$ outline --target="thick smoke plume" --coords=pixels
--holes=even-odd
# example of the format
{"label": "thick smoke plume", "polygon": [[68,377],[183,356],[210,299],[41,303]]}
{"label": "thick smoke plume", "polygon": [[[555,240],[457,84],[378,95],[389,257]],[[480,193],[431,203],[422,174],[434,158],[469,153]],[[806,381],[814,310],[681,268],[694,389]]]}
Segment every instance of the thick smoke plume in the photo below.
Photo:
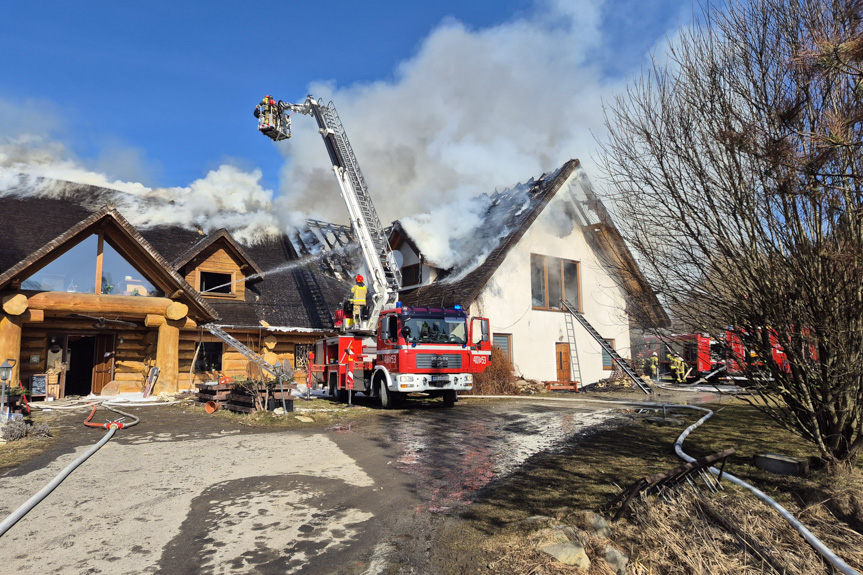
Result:
{"label": "thick smoke plume", "polygon": [[[623,87],[619,80],[607,80],[594,56],[619,40],[602,37],[601,24],[604,3],[584,0],[538,0],[531,13],[489,28],[471,29],[453,18],[440,23],[419,45],[415,54],[398,65],[392,80],[346,86],[314,82],[306,90],[325,101],[334,100],[370,188],[370,192],[384,225],[401,218],[429,259],[444,267],[474,260],[472,234],[484,219],[488,194],[559,167],[576,156],[593,176],[592,152],[595,134],[603,132],[601,99]],[[0,126],[7,139],[0,138],[0,190],[22,190],[19,180],[24,173],[40,195],[63,192],[37,179],[42,177],[92,184],[118,190],[116,204],[135,226],[167,224],[214,229],[228,226],[240,241],[249,242],[263,235],[290,231],[310,217],[346,224],[346,212],[313,119],[294,116],[294,137],[277,145],[286,158],[278,196],[260,185],[261,173],[224,165],[187,186],[153,189],[136,182],[111,179],[75,157],[63,144],[30,136],[26,127],[13,124],[20,111],[7,115],[9,105],[0,100]],[[273,94],[285,101],[303,102],[306,91],[293,94]],[[36,126],[35,133],[47,133],[43,126]],[[134,150],[126,161],[136,163]]]}
{"label": "thick smoke plume", "polygon": [[[466,199],[507,187],[561,166],[567,159],[578,158],[591,173],[591,150],[596,146],[592,133],[603,132],[601,98],[622,87],[618,81],[606,81],[590,55],[601,49],[604,41],[599,31],[601,2],[551,2],[533,15],[481,30],[471,30],[456,20],[445,21],[429,34],[414,56],[399,65],[393,81],[343,87],[320,83],[310,86],[310,92],[326,102],[333,101],[348,133],[383,222],[441,210],[450,213],[448,229],[456,234],[477,223],[477,206]],[[296,207],[314,206],[324,220],[341,217],[345,210],[334,190],[326,154],[321,150],[314,120],[293,116],[294,137],[279,146],[288,159],[282,178],[282,191]],[[304,94],[276,96],[301,102]],[[440,205],[466,202],[466,209]],[[324,208],[322,198],[333,198]]]}

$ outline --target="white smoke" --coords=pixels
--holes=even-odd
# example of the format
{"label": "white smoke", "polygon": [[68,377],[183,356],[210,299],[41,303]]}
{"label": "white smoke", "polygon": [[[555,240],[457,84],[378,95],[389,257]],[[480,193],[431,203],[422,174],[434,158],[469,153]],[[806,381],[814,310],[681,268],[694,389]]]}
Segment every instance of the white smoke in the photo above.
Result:
{"label": "white smoke", "polygon": [[[456,20],[446,20],[430,33],[414,56],[399,65],[393,81],[338,87],[320,82],[309,87],[313,95],[336,105],[366,178],[381,219],[386,222],[432,211],[437,206],[506,187],[561,166],[566,161],[577,156],[591,171],[591,151],[596,147],[592,133],[604,132],[600,98],[620,88],[620,81],[606,81],[588,55],[603,46],[599,29],[601,2],[580,1],[545,3],[534,14],[485,29],[472,30]],[[289,160],[282,174],[282,192],[298,207],[315,206],[324,219],[343,218],[344,209],[313,119],[294,116],[294,137],[279,146]],[[457,231],[477,220],[469,209],[461,226],[457,217],[448,228]]]}
{"label": "white smoke", "polygon": [[[261,170],[246,172],[229,165],[223,165],[185,187],[151,188],[139,183],[113,179],[102,173],[90,170],[74,157],[62,143],[26,134],[0,140],[0,194],[21,193],[51,197],[65,196],[74,188],[65,182],[91,185],[116,190],[109,199],[133,225],[142,229],[159,226],[196,227],[208,232],[223,228],[230,229],[237,240],[249,244],[260,238],[287,232],[300,226],[304,220],[303,216],[288,209],[283,200],[273,200],[273,192],[260,186]],[[87,203],[88,197],[79,197],[80,201]]]}
{"label": "white smoke", "polygon": [[[487,199],[479,196],[557,168],[570,158],[579,158],[591,176],[595,171],[591,156],[596,136],[604,132],[601,98],[621,90],[624,81],[606,78],[596,54],[613,54],[620,39],[602,34],[603,12],[617,9],[598,0],[537,0],[530,12],[494,26],[473,29],[452,18],[439,23],[419,45],[415,54],[400,63],[390,80],[342,86],[320,82],[310,83],[309,93],[336,104],[364,174],[379,215],[384,224],[400,218],[428,258],[443,267],[476,260],[472,235],[483,220]],[[126,194],[116,203],[135,226],[170,225],[198,226],[206,230],[228,227],[241,241],[252,242],[256,236],[288,231],[308,217],[346,223],[346,211],[313,119],[294,116],[294,137],[278,146],[288,160],[281,172],[279,196],[260,185],[261,173],[224,165],[187,186],[158,189],[103,174],[97,167],[122,163],[131,179],[146,158],[133,148],[90,164],[75,158],[61,141],[35,138],[14,118],[28,116],[41,122],[30,133],[47,133],[63,122],[43,114],[22,114],[20,108],[0,101],[0,127],[8,139],[0,141],[0,194],[5,180],[21,175],[86,183],[120,190]],[[274,94],[278,98],[301,103],[306,94]],[[26,102],[27,110],[52,109],[40,102]],[[43,183],[42,193],[54,193]]]}

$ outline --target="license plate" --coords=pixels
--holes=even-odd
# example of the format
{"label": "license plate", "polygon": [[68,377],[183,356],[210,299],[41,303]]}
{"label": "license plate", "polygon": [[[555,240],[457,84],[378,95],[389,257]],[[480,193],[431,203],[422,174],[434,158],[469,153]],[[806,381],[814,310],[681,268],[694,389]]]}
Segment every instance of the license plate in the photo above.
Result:
{"label": "license plate", "polygon": [[449,381],[449,376],[447,375],[431,375],[430,380],[433,381]]}

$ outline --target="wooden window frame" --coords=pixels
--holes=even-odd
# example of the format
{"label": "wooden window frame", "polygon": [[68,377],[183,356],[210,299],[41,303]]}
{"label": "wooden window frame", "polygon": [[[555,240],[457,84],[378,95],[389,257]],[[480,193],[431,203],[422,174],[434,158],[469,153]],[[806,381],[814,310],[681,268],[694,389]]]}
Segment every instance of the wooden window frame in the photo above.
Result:
{"label": "wooden window frame", "polygon": [[[197,284],[196,288],[199,294],[204,297],[237,299],[237,292],[235,288],[237,281],[237,272],[235,271],[229,273],[224,271],[218,271],[210,269],[198,268],[197,271]],[[231,277],[230,293],[206,292],[202,291],[203,273],[212,274],[216,274]]]}
{"label": "wooden window frame", "polygon": [[531,253],[531,268],[529,276],[532,283],[533,276],[532,273],[533,258],[542,258],[543,262],[543,272],[544,306],[539,306],[533,305],[533,287],[531,283],[531,303],[533,310],[548,311],[567,311],[561,307],[551,307],[549,300],[548,277],[548,267],[549,261],[556,262],[560,269],[560,293],[564,296],[566,288],[563,263],[568,263],[576,265],[578,301],[569,303],[575,303],[577,311],[583,312],[581,304],[582,299],[580,262],[557,257]]}

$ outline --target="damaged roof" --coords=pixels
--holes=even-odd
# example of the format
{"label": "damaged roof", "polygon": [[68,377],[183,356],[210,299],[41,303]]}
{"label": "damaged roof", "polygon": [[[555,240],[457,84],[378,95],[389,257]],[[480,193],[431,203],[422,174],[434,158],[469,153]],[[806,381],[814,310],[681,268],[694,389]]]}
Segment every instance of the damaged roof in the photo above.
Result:
{"label": "damaged roof", "polygon": [[[434,283],[405,291],[401,295],[401,300],[408,305],[451,306],[457,304],[468,306],[477,299],[509,252],[520,240],[565,183],[580,167],[579,159],[571,159],[559,169],[489,196],[490,202],[482,225],[477,228],[476,242],[494,246],[485,258],[473,268],[456,267],[440,271]],[[605,266],[619,278],[628,296],[628,313],[642,325],[668,326],[670,321],[655,293],[648,285],[605,207],[595,194],[586,176],[582,174],[580,183],[583,195],[574,203],[587,239]],[[393,236],[399,241],[406,241],[412,246],[417,245],[397,221],[393,229]],[[426,264],[434,266],[433,262],[423,259]]]}
{"label": "damaged roof", "polygon": [[400,298],[407,305],[451,306],[457,304],[468,306],[475,301],[510,251],[518,242],[557,192],[579,165],[579,161],[573,158],[556,171],[544,174],[539,178],[502,191],[497,191],[490,196],[491,202],[484,218],[488,224],[480,227],[476,239],[477,243],[485,242],[495,246],[480,264],[467,273],[457,268],[442,271],[434,283],[404,292]]}
{"label": "damaged roof", "polygon": [[[10,279],[54,250],[62,243],[79,234],[90,235],[89,226],[97,219],[109,214],[135,238],[193,300],[222,326],[258,328],[265,326],[286,330],[332,330],[332,312],[350,292],[351,283],[327,275],[321,267],[333,270],[350,268],[350,235],[334,226],[339,243],[328,242],[331,235],[303,230],[294,235],[303,238],[301,246],[306,257],[302,257],[289,236],[272,236],[261,238],[253,245],[240,246],[225,228],[209,233],[177,226],[133,227],[114,208],[97,202],[110,203],[112,190],[88,185],[63,182],[60,193],[52,193],[50,197],[35,196],[25,188],[0,190],[0,211],[5,217],[5,224],[0,229],[0,282]],[[203,297],[179,275],[178,269],[197,254],[222,238],[264,279],[246,285],[245,302]],[[314,222],[309,227],[316,230],[325,229],[321,222]]]}

